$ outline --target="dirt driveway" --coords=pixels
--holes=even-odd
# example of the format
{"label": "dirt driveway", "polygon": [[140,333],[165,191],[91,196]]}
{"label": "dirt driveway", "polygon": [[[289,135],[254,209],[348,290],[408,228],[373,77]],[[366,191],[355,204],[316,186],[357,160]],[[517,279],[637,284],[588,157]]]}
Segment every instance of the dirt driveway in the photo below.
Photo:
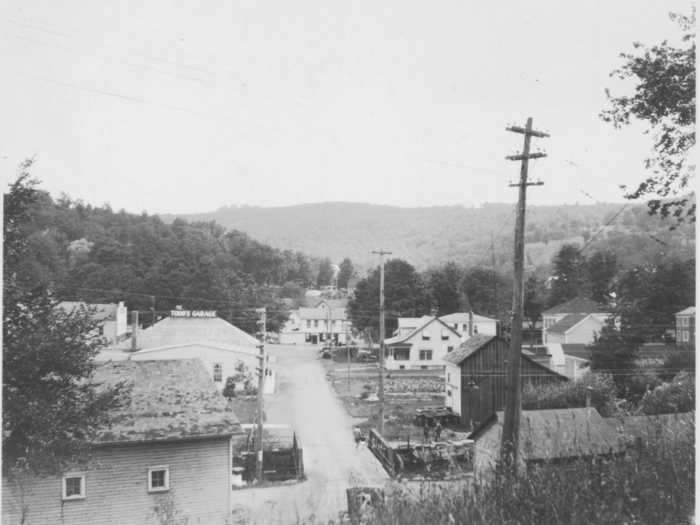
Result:
{"label": "dirt driveway", "polygon": [[243,522],[261,524],[287,524],[310,521],[326,523],[330,520],[337,520],[338,513],[346,509],[345,488],[358,485],[383,485],[389,478],[371,452],[365,448],[356,449],[352,436],[352,421],[325,380],[325,371],[318,358],[318,349],[306,346],[268,345],[269,354],[276,356],[277,390],[274,395],[265,396],[267,421],[271,423],[286,423],[294,426],[301,440],[304,450],[304,462],[307,481],[292,485],[232,491],[234,516],[238,516]]}

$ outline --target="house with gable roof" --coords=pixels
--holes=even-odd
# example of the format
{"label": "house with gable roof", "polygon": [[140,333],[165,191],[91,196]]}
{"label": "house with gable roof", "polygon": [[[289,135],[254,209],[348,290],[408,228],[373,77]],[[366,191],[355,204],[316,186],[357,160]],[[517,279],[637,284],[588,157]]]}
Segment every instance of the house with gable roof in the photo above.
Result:
{"label": "house with gable roof", "polygon": [[[464,342],[455,350],[444,356],[445,368],[445,404],[460,416],[461,424],[468,428],[475,428],[505,406],[507,365],[510,354],[510,345],[504,338],[490,335],[476,334]],[[521,356],[521,380],[523,388],[526,384],[536,386],[567,381],[565,376],[538,362],[523,352]]]}
{"label": "house with gable roof", "polygon": [[474,313],[471,311],[467,312],[458,312],[446,315],[440,317],[440,319],[452,327],[456,331],[461,333],[464,341],[475,334],[494,335],[498,335],[498,320]]}
{"label": "house with gable roof", "polygon": [[677,345],[684,345],[695,346],[695,306],[691,306],[680,311],[675,314],[675,339]]}
{"label": "house with gable roof", "polygon": [[610,308],[585,297],[577,297],[549,309],[543,312],[542,342],[546,345],[550,343],[567,344],[589,344],[594,342],[595,334],[600,332],[606,321],[611,315]]}
{"label": "house with gable roof", "polygon": [[388,354],[384,364],[388,370],[419,369],[440,368],[444,367],[443,357],[460,345],[461,335],[437,317],[431,316],[423,316],[419,321],[416,328],[403,332],[399,330],[397,335],[385,340],[385,344]]}
{"label": "house with gable roof", "polygon": [[94,525],[106,525],[116,523],[156,523],[163,514],[175,512],[187,518],[189,523],[224,523],[231,515],[231,438],[242,433],[238,418],[227,408],[227,402],[213,386],[207,372],[198,359],[164,361],[125,361],[105,363],[98,366],[94,376],[97,383],[112,384],[126,380],[131,389],[128,403],[115,412],[112,425],[101,429],[92,441],[90,458],[81,463],[75,463],[56,475],[39,476],[30,474],[21,480],[2,478],[2,523],[64,523]]}
{"label": "house with gable roof", "polygon": [[317,344],[321,343],[332,344],[349,344],[352,339],[352,324],[347,315],[346,300],[323,299],[312,307],[301,307],[290,314],[290,319],[285,325],[280,336],[280,341],[286,344],[306,343]]}

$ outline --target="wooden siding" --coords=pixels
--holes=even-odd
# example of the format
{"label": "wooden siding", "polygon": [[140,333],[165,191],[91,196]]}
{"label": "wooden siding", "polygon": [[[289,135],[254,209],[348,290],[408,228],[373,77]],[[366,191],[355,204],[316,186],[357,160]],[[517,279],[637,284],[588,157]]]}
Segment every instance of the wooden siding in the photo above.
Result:
{"label": "wooden siding", "polygon": [[[61,501],[61,476],[27,479],[23,503],[28,510],[24,524],[81,524],[104,525],[117,523],[134,524],[159,523],[155,514],[156,506],[173,504],[178,515],[188,518],[188,524],[223,523],[230,512],[231,471],[230,464],[230,439],[227,437],[175,443],[134,444],[97,448],[88,467],[82,469],[86,474],[86,499]],[[22,502],[16,484],[2,477],[2,524],[20,524]],[[168,465],[170,472],[170,491],[150,494],[147,489],[148,466]]]}
{"label": "wooden siding", "polygon": [[[460,389],[461,405],[460,413],[462,424],[471,428],[475,428],[498,410],[503,410],[505,405],[506,387],[506,360],[509,355],[509,343],[499,338],[492,340],[486,345],[469,356],[461,363],[461,385]],[[566,378],[526,358],[521,356],[521,369],[522,385],[529,384],[538,385],[564,381]],[[478,389],[472,386],[478,384]]]}

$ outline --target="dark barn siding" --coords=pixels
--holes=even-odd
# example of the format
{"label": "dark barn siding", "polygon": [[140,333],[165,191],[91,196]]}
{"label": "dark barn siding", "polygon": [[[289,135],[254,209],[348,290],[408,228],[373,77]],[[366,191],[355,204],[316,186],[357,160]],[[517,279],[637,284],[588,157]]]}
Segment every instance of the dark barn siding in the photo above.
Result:
{"label": "dark barn siding", "polygon": [[[498,410],[502,410],[505,406],[506,388],[506,361],[509,356],[509,342],[499,339],[494,339],[470,355],[461,364],[461,422],[468,427],[475,428]],[[521,369],[522,385],[529,384],[538,385],[556,382],[565,381],[565,377],[521,355]]]}

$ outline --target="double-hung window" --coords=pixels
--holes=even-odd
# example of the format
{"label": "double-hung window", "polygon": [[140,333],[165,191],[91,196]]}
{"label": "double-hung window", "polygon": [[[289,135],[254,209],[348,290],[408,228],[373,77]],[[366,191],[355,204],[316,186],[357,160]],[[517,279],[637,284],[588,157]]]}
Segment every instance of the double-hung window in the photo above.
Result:
{"label": "double-hung window", "polygon": [[419,353],[419,360],[432,360],[432,356],[433,352],[432,350],[420,350]]}
{"label": "double-hung window", "polygon": [[213,368],[213,378],[214,382],[222,382],[222,364],[220,363],[214,363]]}
{"label": "double-hung window", "polygon": [[84,499],[86,496],[86,476],[84,472],[72,472],[74,473],[69,473],[63,476],[62,481],[62,500],[69,500]]}
{"label": "double-hung window", "polygon": [[159,465],[161,466],[153,466],[148,468],[148,492],[160,492],[169,490],[169,466]]}

